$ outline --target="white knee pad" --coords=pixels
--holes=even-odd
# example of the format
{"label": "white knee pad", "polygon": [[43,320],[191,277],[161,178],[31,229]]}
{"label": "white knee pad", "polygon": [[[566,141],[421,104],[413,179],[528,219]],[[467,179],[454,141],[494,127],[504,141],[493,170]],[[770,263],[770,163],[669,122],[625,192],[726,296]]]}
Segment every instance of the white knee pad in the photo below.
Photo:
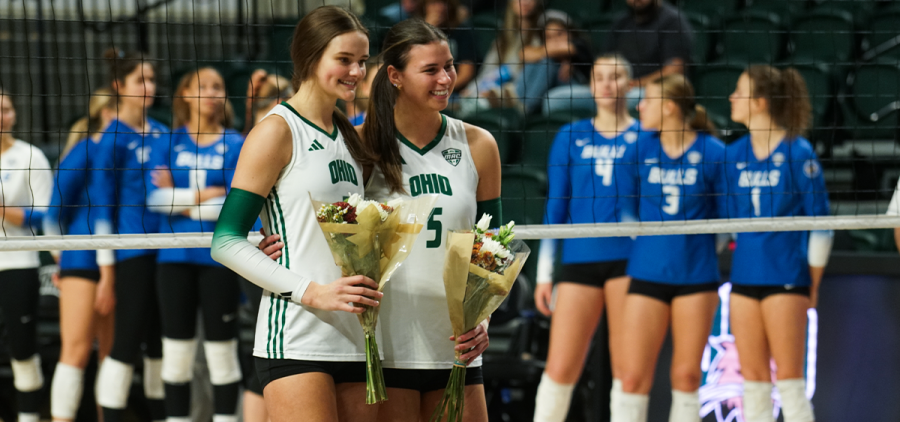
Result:
{"label": "white knee pad", "polygon": [[164,422],[193,422],[191,417],[167,417]]}
{"label": "white knee pad", "polygon": [[161,376],[162,380],[171,384],[182,384],[190,382],[192,379],[193,365],[195,357],[197,345],[196,339],[182,340],[163,338],[162,344],[163,348],[163,354]]}
{"label": "white knee pad", "polygon": [[95,392],[97,404],[103,407],[111,409],[124,409],[126,408],[132,382],[133,374],[134,370],[133,366],[114,359],[110,357],[106,357],[103,361],[100,368],[95,388]]}
{"label": "white knee pad", "polygon": [[649,401],[649,395],[641,394],[633,394],[623,392],[620,387],[618,391],[614,390],[611,394],[611,422],[646,422],[648,417]]}
{"label": "white knee pad", "polygon": [[575,384],[563,384],[553,381],[545,372],[542,377],[536,393],[535,404],[534,422],[564,422],[568,413]]}
{"label": "white knee pad", "polygon": [[238,359],[238,344],[236,339],[224,341],[208,341],[204,342],[204,346],[207,363],[210,374],[210,380],[213,385],[225,385],[240,381],[242,377],[240,365]]}
{"label": "white knee pad", "polygon": [[772,395],[773,384],[769,382],[748,381],[744,381],[743,390],[743,420],[746,422],[774,422]]}
{"label": "white knee pad", "polygon": [[41,389],[43,385],[43,376],[41,368],[41,362],[39,354],[35,354],[30,358],[23,360],[11,360],[10,363],[14,378],[14,385],[16,390],[22,392],[32,392]]}
{"label": "white knee pad", "polygon": [[776,380],[776,385],[781,396],[782,410],[785,422],[814,422],[815,418],[813,412],[810,402],[806,396],[806,384],[804,379]]}
{"label": "white knee pad", "polygon": [[159,358],[148,358],[144,357],[144,372],[143,383],[145,396],[149,399],[159,400],[164,399],[165,395],[164,390],[164,385],[162,377],[162,370],[163,360]]}
{"label": "white knee pad", "polygon": [[239,420],[238,419],[237,415],[226,415],[214,414],[212,418],[212,422],[236,422]]}
{"label": "white knee pad", "polygon": [[37,413],[19,413],[17,418],[17,422],[40,422],[40,415]]}
{"label": "white knee pad", "polygon": [[672,389],[672,402],[670,410],[669,422],[700,422],[700,404],[698,391],[688,392],[684,392]]}
{"label": "white knee pad", "polygon": [[57,364],[54,374],[51,387],[51,414],[54,419],[74,419],[76,415],[83,391],[83,384],[84,370],[70,365],[65,364],[61,362]]}

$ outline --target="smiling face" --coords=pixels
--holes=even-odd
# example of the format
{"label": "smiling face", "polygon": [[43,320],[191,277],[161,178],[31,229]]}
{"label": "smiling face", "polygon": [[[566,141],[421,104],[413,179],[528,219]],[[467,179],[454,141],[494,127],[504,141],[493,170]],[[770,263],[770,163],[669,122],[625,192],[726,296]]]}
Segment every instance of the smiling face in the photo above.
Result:
{"label": "smiling face", "polygon": [[0,95],[0,136],[4,137],[11,136],[11,132],[16,124],[16,112],[11,98],[7,95]]}
{"label": "smiling face", "polygon": [[207,68],[198,71],[192,81],[181,93],[189,107],[192,115],[209,116],[222,116],[224,112],[226,97],[226,92],[223,78],[217,71]]}
{"label": "smiling face", "polygon": [[366,76],[365,63],[369,56],[369,41],[367,36],[360,32],[354,31],[339,35],[329,42],[319,61],[315,72],[317,84],[328,95],[349,102],[354,100],[356,87]]}
{"label": "smiling face", "polygon": [[156,91],[156,81],[154,67],[148,63],[144,63],[137,67],[130,73],[125,76],[124,81],[116,81],[115,87],[119,96],[120,104],[124,107],[131,107],[144,109],[149,108],[153,104]]}
{"label": "smiling face", "polygon": [[627,69],[624,65],[617,63],[615,59],[609,58],[601,58],[596,61],[592,69],[591,90],[598,108],[607,109],[612,109],[616,107],[619,102],[624,100],[630,81]]}
{"label": "smiling face", "polygon": [[439,111],[446,108],[456,82],[457,76],[448,44],[444,41],[436,41],[426,44],[416,45],[409,49],[407,65],[402,72],[391,66],[388,69],[390,81],[399,87],[399,95],[398,100],[410,101],[416,107]]}

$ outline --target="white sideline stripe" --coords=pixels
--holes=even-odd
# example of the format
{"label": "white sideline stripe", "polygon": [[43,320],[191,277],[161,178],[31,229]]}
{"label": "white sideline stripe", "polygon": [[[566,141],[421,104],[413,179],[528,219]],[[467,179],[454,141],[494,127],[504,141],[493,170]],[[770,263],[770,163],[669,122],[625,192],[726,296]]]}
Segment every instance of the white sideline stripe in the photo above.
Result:
{"label": "white sideline stripe", "polygon": [[[900,216],[874,215],[856,216],[794,217],[676,221],[636,223],[562,224],[556,225],[519,225],[515,227],[516,237],[523,240],[552,238],[557,239],[595,237],[612,237],[687,234],[701,234],[781,231],[844,230],[900,227]],[[212,233],[178,233],[174,234],[82,235],[46,236],[22,236],[0,237],[0,251],[17,251],[125,249],[200,248],[209,248],[212,240]],[[253,244],[258,244],[262,237],[257,233],[251,233],[248,240]]]}

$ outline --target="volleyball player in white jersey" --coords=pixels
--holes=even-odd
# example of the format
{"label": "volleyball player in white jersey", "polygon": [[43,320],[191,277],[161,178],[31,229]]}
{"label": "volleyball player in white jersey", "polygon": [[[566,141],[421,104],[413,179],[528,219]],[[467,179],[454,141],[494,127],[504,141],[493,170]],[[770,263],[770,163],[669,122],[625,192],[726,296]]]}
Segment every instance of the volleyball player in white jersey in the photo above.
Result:
{"label": "volleyball player in white jersey", "polygon": [[[380,200],[434,193],[439,196],[425,230],[418,238],[412,254],[387,285],[381,312],[383,364],[389,399],[379,410],[379,421],[409,421],[428,420],[441,398],[455,359],[451,325],[446,308],[446,294],[442,279],[447,231],[470,229],[482,213],[492,214],[495,227],[502,223],[500,204],[500,160],[497,144],[489,132],[439,113],[448,105],[457,77],[446,34],[420,19],[411,19],[397,24],[386,33],[382,57],[382,65],[372,83],[371,98],[362,131],[364,140],[381,158],[366,186],[366,196]],[[480,355],[488,345],[487,322],[460,337],[456,350],[466,351],[460,358],[471,366],[467,372],[464,421],[487,421]]]}
{"label": "volleyball player in white jersey", "polygon": [[[900,216],[900,180],[898,180],[897,186],[895,189],[886,214],[894,216]],[[894,233],[895,243],[898,249],[900,249],[900,227],[894,229]]]}
{"label": "volleyball player in white jersey", "polygon": [[[0,310],[3,314],[3,322],[8,332],[10,360],[17,397],[19,422],[37,422],[39,418],[43,380],[36,338],[40,285],[37,268],[40,264],[38,252],[24,251],[0,252]],[[0,221],[5,236],[30,236],[35,234],[32,226],[40,226],[41,214],[50,203],[53,179],[48,160],[39,149],[13,136],[12,131],[16,122],[16,111],[11,97],[0,89],[0,170],[0,200],[4,209]]]}
{"label": "volleyball player in white jersey", "polygon": [[[490,132],[441,114],[455,85],[456,75],[446,37],[440,30],[418,19],[411,19],[392,26],[385,38],[381,67],[374,79],[365,124],[359,128],[365,141],[381,158],[366,186],[366,196],[380,200],[431,194],[440,195],[424,232],[418,239],[411,256],[391,279],[381,306],[379,325],[383,331],[382,345],[384,374],[389,400],[383,403],[378,413],[378,421],[417,421],[429,419],[441,398],[455,358],[452,332],[448,314],[442,273],[447,231],[470,229],[482,213],[492,214],[496,225],[501,224],[499,150]],[[460,358],[471,365],[466,374],[465,410],[464,421],[487,421],[480,356],[488,345],[487,322],[460,337],[456,350],[466,350]],[[282,246],[277,235],[270,235],[260,243],[260,248],[272,258],[280,256]]]}
{"label": "volleyball player in white jersey", "polygon": [[[344,115],[335,108],[337,100],[352,101],[357,82],[366,76],[364,64],[368,56],[368,33],[357,17],[340,8],[327,6],[316,9],[301,20],[295,30],[290,52],[294,65],[293,84],[298,93],[277,107],[251,131],[241,152],[232,185],[217,224],[211,251],[213,258],[266,290],[261,304],[256,333],[254,356],[270,418],[274,421],[298,420],[325,421],[374,419],[376,413],[365,405],[365,348],[356,314],[364,310],[354,302],[377,307],[381,294],[373,280],[360,276],[342,277],[319,228],[309,197],[332,203],[351,193],[363,194],[363,166],[372,161],[355,130]],[[276,263],[245,239],[259,216],[266,230],[280,235],[285,249]]]}

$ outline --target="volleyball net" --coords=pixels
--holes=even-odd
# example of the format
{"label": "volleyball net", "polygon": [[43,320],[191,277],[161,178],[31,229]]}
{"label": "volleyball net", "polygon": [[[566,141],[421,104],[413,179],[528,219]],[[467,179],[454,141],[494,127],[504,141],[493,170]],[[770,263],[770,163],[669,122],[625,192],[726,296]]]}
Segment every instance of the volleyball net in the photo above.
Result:
{"label": "volleyball net", "polygon": [[[891,235],[882,230],[900,226],[900,216],[885,215],[900,174],[898,142],[900,99],[900,10],[889,2],[844,0],[680,0],[670,4],[690,27],[687,48],[683,55],[683,70],[695,89],[697,102],[705,107],[719,137],[728,144],[747,134],[746,128],[732,121],[728,98],[749,63],[796,68],[806,81],[812,107],[812,126],[807,135],[818,156],[831,205],[830,216],[809,216],[543,225],[548,192],[548,153],[561,126],[596,115],[598,105],[581,70],[611,46],[611,39],[655,31],[658,41],[683,35],[678,30],[621,30],[621,19],[629,13],[627,1],[534,0],[541,11],[532,31],[509,30],[509,16],[515,12],[505,1],[438,1],[459,9],[444,16],[459,74],[470,78],[465,89],[459,88],[446,113],[488,130],[498,142],[502,165],[502,197],[505,219],[517,221],[519,238],[528,239],[777,231],[846,230],[846,247],[885,251],[894,247]],[[157,89],[148,115],[168,126],[174,123],[173,101],[181,95],[175,90],[183,76],[205,66],[216,68],[224,80],[232,109],[230,122],[239,133],[252,124],[258,92],[252,88],[258,71],[290,79],[292,71],[289,48],[295,24],[310,10],[325,3],[344,6],[361,16],[370,33],[370,53],[375,56],[392,21],[410,15],[434,13],[426,0],[419,9],[408,7],[416,1],[359,0],[161,0],[149,2],[0,0],[0,85],[14,106],[16,117],[0,126],[0,131],[41,148],[55,171],[73,123],[88,113],[93,94],[110,83],[103,53],[110,48],[142,52],[156,70]],[[46,235],[33,229],[26,235],[1,234],[0,250],[45,250],[209,247],[211,233],[157,233],[151,228],[142,234]],[[506,62],[506,66],[522,71],[517,82],[491,52],[498,51],[496,39],[514,31],[507,41],[545,47],[545,55],[534,62]],[[563,23],[569,54],[550,53],[548,39],[559,35],[547,31],[552,22]],[[29,172],[21,163],[5,163],[0,173]],[[629,114],[638,118],[637,96],[628,103]],[[526,64],[539,63],[528,68],[539,77],[523,81]],[[644,69],[649,63],[635,63],[635,69]]]}

